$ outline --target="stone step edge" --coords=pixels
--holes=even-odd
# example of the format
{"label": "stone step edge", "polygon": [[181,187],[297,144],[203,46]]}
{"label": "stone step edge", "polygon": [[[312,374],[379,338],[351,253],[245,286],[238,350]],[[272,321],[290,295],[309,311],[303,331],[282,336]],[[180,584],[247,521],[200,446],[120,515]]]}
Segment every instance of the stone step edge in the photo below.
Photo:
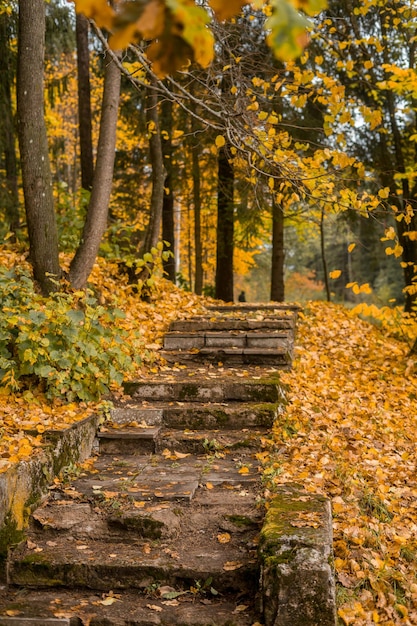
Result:
{"label": "stone step edge", "polygon": [[332,517],[330,500],[326,496],[307,492],[299,485],[289,484],[279,487],[269,503],[260,536],[259,549],[261,608],[264,626],[323,626],[336,626],[337,619],[336,615],[335,578],[333,563],[333,550]]}
{"label": "stone step edge", "polygon": [[209,305],[206,307],[207,311],[265,311],[277,310],[281,311],[284,310],[295,311],[297,312],[302,310],[301,306],[295,303],[286,303],[278,302],[276,303],[245,303],[235,304],[213,305]]}
{"label": "stone step edge", "polygon": [[204,348],[192,350],[161,350],[158,355],[170,363],[195,362],[220,362],[226,365],[236,366],[237,365],[273,365],[278,368],[290,369],[292,362],[292,355],[287,347],[281,349],[235,348]]}
{"label": "stone step edge", "polygon": [[[236,598],[213,596],[207,591],[191,603],[168,606],[165,599],[158,596],[141,597],[134,593],[121,591],[115,596],[116,600],[114,604],[102,604],[103,597],[101,593],[74,591],[69,592],[45,590],[41,592],[46,601],[42,602],[38,592],[26,590],[24,597],[13,593],[9,603],[0,596],[0,611],[13,610],[17,601],[22,612],[21,617],[12,617],[0,614],[0,626],[72,626],[91,623],[91,626],[128,623],[132,626],[147,626],[151,623],[164,625],[178,623],[178,614],[182,615],[181,623],[189,625],[207,623],[214,623],[220,626],[250,626],[256,621],[252,606],[243,611],[239,610],[242,604],[242,599]],[[63,613],[73,613],[72,617],[52,617],[58,606]],[[123,606],[123,622],[115,616],[115,603],[120,615]],[[92,606],[91,599],[97,601]],[[208,596],[210,603],[205,602]],[[34,614],[38,617],[27,617]],[[59,604],[54,602],[59,599]],[[94,615],[90,615],[93,610]]]}
{"label": "stone step edge", "polygon": [[255,331],[263,329],[268,330],[286,330],[293,332],[296,325],[296,318],[293,313],[286,315],[269,317],[262,319],[240,318],[233,318],[206,316],[196,316],[180,320],[175,320],[170,323],[169,327],[169,331],[178,331],[185,330],[189,331],[200,330],[225,331],[230,330],[248,330]]}
{"label": "stone step edge", "polygon": [[155,380],[146,380],[128,381],[123,384],[125,395],[130,396],[135,400],[158,402],[162,401],[185,402],[206,402],[215,403],[244,402],[256,402],[267,403],[284,401],[286,386],[279,381],[278,372],[276,375],[259,379],[235,379],[226,377],[222,379],[208,378],[202,379],[196,376],[186,380],[173,381]]}

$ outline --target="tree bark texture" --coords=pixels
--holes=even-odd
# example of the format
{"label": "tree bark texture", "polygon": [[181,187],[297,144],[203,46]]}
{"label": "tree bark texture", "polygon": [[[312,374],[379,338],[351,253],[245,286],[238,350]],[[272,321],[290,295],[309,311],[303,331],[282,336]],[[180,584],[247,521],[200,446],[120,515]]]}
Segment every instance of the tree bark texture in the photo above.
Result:
{"label": "tree bark texture", "polygon": [[112,187],[116,141],[116,132],[120,94],[121,76],[120,71],[110,54],[106,54],[102,107],[96,164],[91,195],[86,218],[80,243],[70,267],[70,281],[73,287],[77,289],[84,288],[86,284],[96,259],[101,241],[107,226],[109,204]]}
{"label": "tree bark texture", "polygon": [[45,39],[45,4],[43,0],[19,0],[19,20],[17,98],[18,129],[24,196],[30,246],[30,258],[35,278],[45,295],[56,290],[60,272],[58,252],[58,237],[52,190],[52,180],[49,160],[46,128],[44,118],[44,61]]}
{"label": "tree bark texture", "polygon": [[195,274],[194,291],[197,295],[201,295],[203,290],[203,280],[204,276],[203,269],[203,251],[201,227],[201,177],[199,157],[200,157],[200,149],[197,136],[198,130],[197,122],[194,117],[191,118],[192,132],[192,141],[191,145],[192,157],[192,171],[194,218],[194,242],[195,264]]}
{"label": "tree bark texture", "polygon": [[331,300],[331,294],[329,282],[328,269],[326,253],[325,238],[325,229],[324,227],[325,211],[323,207],[321,211],[320,228],[321,255],[322,260],[324,279],[326,294],[327,301],[330,302]]}
{"label": "tree bark texture", "polygon": [[271,301],[283,302],[285,298],[284,267],[284,260],[285,256],[284,247],[284,213],[282,205],[276,202],[275,198],[273,198],[272,207],[272,248],[271,271],[271,288],[270,297]]}
{"label": "tree bark texture", "polygon": [[92,133],[92,121],[91,102],[89,44],[88,40],[89,28],[89,22],[82,14],[76,13],[76,20],[77,63],[78,81],[78,105],[79,127],[80,152],[81,168],[81,183],[83,188],[91,191],[93,183],[94,167]]}
{"label": "tree bark texture", "polygon": [[4,152],[5,164],[5,194],[2,199],[6,209],[6,217],[9,228],[12,233],[16,233],[20,223],[17,175],[17,161],[15,143],[15,129],[12,104],[11,87],[13,80],[13,71],[11,67],[10,40],[9,28],[8,24],[10,19],[6,12],[0,15],[0,118],[2,122],[0,125],[0,152]]}
{"label": "tree bark texture", "polygon": [[172,102],[168,100],[164,100],[161,105],[161,121],[163,161],[166,173],[164,185],[165,188],[163,197],[162,218],[162,240],[169,243],[168,249],[172,254],[168,258],[163,260],[163,267],[166,277],[174,283],[176,282],[175,259],[175,231],[174,208],[173,178],[172,157],[173,150],[172,141]]}
{"label": "tree bark texture", "polygon": [[219,149],[218,160],[218,191],[217,214],[217,238],[216,261],[215,292],[215,297],[228,302],[232,302],[234,298],[233,265],[234,235],[234,171],[233,164],[229,156],[229,152],[227,144]]}
{"label": "tree bark texture", "polygon": [[158,98],[156,90],[151,86],[147,92],[146,112],[148,128],[150,132],[149,144],[150,156],[150,160],[152,167],[152,188],[149,220],[144,240],[142,244],[139,257],[141,257],[157,245],[160,238],[164,192],[164,188],[166,173],[164,166],[158,111]]}

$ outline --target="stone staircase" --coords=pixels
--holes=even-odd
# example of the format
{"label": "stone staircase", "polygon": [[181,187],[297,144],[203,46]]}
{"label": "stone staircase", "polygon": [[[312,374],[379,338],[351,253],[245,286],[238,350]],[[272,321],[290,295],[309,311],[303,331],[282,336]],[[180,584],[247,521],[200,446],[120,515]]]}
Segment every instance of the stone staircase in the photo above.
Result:
{"label": "stone staircase", "polygon": [[[281,488],[265,513],[260,463],[263,453],[275,453],[267,436],[275,420],[281,419],[285,404],[285,392],[275,368],[250,365],[246,370],[222,367],[178,368],[173,374],[161,373],[157,378],[129,383],[125,388],[126,397],[115,407],[96,435],[96,455],[62,481],[51,484],[48,498],[33,512],[25,541],[10,550],[7,566],[7,583],[0,591],[0,626],[170,626],[335,626],[334,588],[331,567],[331,520],[329,502],[323,497],[306,494],[298,485]],[[224,322],[224,316],[211,311],[209,319],[196,320],[205,324]],[[228,339],[232,330],[226,327],[222,329]],[[249,330],[238,327],[239,336]]]}
{"label": "stone staircase", "polygon": [[174,321],[164,339],[164,349],[163,356],[170,362],[188,363],[193,362],[221,363],[227,366],[268,365],[287,370],[291,365],[294,343],[294,334],[298,307],[284,307],[277,305],[264,305],[261,309],[255,305],[224,306],[208,308],[208,315],[195,316],[186,320]]}

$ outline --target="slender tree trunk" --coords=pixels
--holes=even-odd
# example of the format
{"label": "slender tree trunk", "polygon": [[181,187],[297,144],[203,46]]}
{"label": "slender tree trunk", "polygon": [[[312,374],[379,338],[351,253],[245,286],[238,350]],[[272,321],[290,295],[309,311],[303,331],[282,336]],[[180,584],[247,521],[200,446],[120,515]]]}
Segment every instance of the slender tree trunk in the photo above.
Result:
{"label": "slender tree trunk", "polygon": [[274,192],[272,203],[272,248],[271,271],[271,288],[270,297],[272,301],[283,302],[285,297],[284,270],[284,260],[285,256],[284,249],[284,213],[282,205],[276,202]]}
{"label": "slender tree trunk", "polygon": [[88,20],[81,14],[77,13],[76,18],[77,65],[78,75],[78,106],[79,126],[81,169],[81,184],[84,189],[91,190],[93,183],[94,168],[92,134],[92,123],[91,102],[89,44],[88,40],[89,28]]}
{"label": "slender tree trunk", "polygon": [[321,251],[324,279],[327,301],[330,302],[331,300],[331,294],[330,290],[329,281],[327,261],[325,245],[325,235],[324,222],[325,212],[323,206],[321,211],[320,228],[320,233]]}
{"label": "slender tree trunk", "polygon": [[234,168],[229,156],[228,145],[219,148],[218,163],[218,192],[217,215],[217,242],[216,265],[215,288],[215,297],[228,302],[232,302],[234,298],[233,268],[234,230]]}
{"label": "slender tree trunk", "polygon": [[[405,155],[410,146],[405,143],[399,126],[395,95],[392,90],[387,89],[385,93],[388,112],[390,121],[395,161],[395,169],[392,163],[392,157],[386,160],[386,172],[390,172],[391,179],[394,169],[404,175],[402,179],[402,193],[399,198],[396,191],[397,187],[393,179],[389,185],[393,196],[397,195],[396,203],[402,215],[408,219],[396,220],[396,226],[399,242],[403,249],[402,256],[402,262],[405,285],[405,312],[412,312],[417,304],[417,294],[415,287],[417,260],[417,241],[409,237],[407,233],[417,231],[417,202],[415,195],[410,188],[410,184],[406,175]],[[386,24],[380,15],[380,26],[382,35],[388,39]],[[389,64],[390,58],[387,47],[383,47],[383,53],[384,63]],[[410,68],[414,69],[414,60],[410,58]]]}
{"label": "slender tree trunk", "polygon": [[10,50],[9,17],[7,13],[2,13],[0,16],[0,118],[2,122],[0,125],[0,152],[4,152],[5,159],[6,191],[5,203],[7,223],[11,232],[15,234],[19,226],[20,219],[19,214],[19,206],[17,176],[17,163],[15,143],[15,132],[12,103],[11,86],[13,79],[13,72],[11,68]]}
{"label": "slender tree trunk", "polygon": [[108,209],[111,192],[115,157],[116,135],[121,78],[120,70],[108,53],[105,60],[106,64],[105,70],[102,108],[96,165],[92,190],[86,218],[80,243],[70,267],[70,282],[75,289],[83,288],[86,284],[96,259],[101,241],[107,226]]}
{"label": "slender tree trunk", "polygon": [[203,253],[201,227],[201,185],[200,162],[199,163],[200,151],[197,136],[198,129],[196,120],[192,116],[192,140],[191,144],[192,158],[192,171],[193,193],[194,219],[194,240],[195,262],[195,275],[194,292],[198,295],[202,295],[203,285]]}
{"label": "slender tree trunk", "polygon": [[174,283],[176,282],[175,259],[175,232],[174,207],[172,155],[173,151],[172,140],[172,102],[168,100],[164,100],[161,105],[161,136],[163,156],[166,175],[164,185],[165,188],[163,197],[162,218],[162,239],[169,244],[168,248],[172,254],[168,258],[163,260],[163,266],[166,277]]}
{"label": "slender tree trunk", "polygon": [[61,276],[58,253],[58,237],[52,190],[52,180],[50,168],[46,128],[44,118],[44,61],[45,39],[45,0],[20,0],[19,9],[18,62],[17,95],[18,129],[22,172],[23,188],[30,246],[30,260],[33,267],[34,277],[39,284],[43,293],[47,294],[57,289],[57,281]]}
{"label": "slender tree trunk", "polygon": [[144,240],[141,247],[139,255],[141,257],[146,253],[150,251],[152,247],[156,246],[160,238],[164,192],[164,186],[166,174],[164,166],[160,131],[159,127],[158,104],[158,98],[156,90],[152,88],[152,82],[151,86],[148,90],[146,107],[147,124],[150,134],[149,144],[150,154],[150,159],[152,167],[152,187],[150,211],[150,216]]}

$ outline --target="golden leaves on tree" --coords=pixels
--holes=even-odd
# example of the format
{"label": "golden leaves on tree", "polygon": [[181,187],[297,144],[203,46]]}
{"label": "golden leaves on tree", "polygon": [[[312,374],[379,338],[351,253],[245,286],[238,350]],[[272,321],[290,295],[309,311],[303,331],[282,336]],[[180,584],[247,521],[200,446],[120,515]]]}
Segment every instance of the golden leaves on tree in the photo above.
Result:
{"label": "golden leaves on tree", "polygon": [[[115,50],[125,49],[130,43],[142,40],[151,42],[147,52],[156,74],[161,77],[184,67],[194,61],[207,68],[214,56],[214,38],[208,26],[212,18],[207,11],[192,0],[143,0],[136,2],[130,0],[116,4],[116,12],[111,8],[106,0],[74,0],[77,11],[96,21],[98,26],[106,28],[112,32],[109,43],[110,47]],[[271,0],[271,2],[253,2],[255,9],[263,8],[268,17],[265,28],[270,31],[268,40],[276,56],[281,59],[293,59],[301,53],[308,40],[306,32],[309,22],[299,11],[311,15],[325,7],[323,0]],[[219,22],[239,14],[243,6],[247,3],[242,0],[211,0],[210,5]]]}

